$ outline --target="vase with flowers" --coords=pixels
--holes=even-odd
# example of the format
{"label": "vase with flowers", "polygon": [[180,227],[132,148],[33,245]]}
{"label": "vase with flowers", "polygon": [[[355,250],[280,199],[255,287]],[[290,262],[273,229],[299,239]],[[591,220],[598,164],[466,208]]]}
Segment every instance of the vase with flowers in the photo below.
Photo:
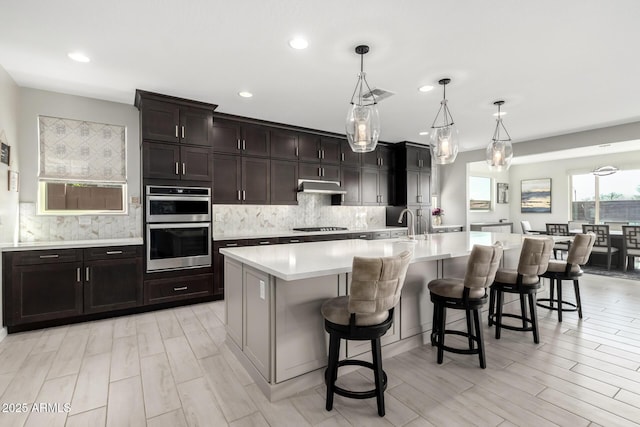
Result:
{"label": "vase with flowers", "polygon": [[432,210],[433,221],[433,225],[436,226],[440,226],[442,223],[442,217],[444,214],[444,210],[441,208],[437,207]]}

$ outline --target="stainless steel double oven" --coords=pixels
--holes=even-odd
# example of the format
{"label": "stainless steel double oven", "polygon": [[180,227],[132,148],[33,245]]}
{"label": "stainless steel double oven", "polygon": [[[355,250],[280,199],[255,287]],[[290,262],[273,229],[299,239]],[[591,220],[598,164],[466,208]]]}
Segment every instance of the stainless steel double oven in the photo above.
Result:
{"label": "stainless steel double oven", "polygon": [[211,266],[211,189],[204,187],[180,187],[147,185],[146,190],[146,234],[147,250],[146,271],[149,272]]}

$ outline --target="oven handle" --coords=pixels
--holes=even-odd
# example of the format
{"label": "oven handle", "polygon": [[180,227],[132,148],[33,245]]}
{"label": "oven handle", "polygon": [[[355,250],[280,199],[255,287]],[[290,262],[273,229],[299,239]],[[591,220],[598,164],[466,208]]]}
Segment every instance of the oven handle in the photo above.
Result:
{"label": "oven handle", "polygon": [[163,201],[167,200],[190,201],[204,201],[209,202],[212,198],[208,196],[183,196],[177,195],[179,196],[173,195],[148,195],[147,198],[148,201]]}
{"label": "oven handle", "polygon": [[180,223],[164,223],[148,223],[147,226],[150,229],[174,228],[204,228],[211,229],[211,222],[202,222]]}

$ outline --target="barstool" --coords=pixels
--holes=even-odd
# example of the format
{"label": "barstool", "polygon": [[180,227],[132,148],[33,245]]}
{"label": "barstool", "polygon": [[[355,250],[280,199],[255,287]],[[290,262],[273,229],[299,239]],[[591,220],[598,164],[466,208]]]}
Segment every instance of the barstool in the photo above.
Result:
{"label": "barstool", "polygon": [[[576,234],[569,250],[566,261],[556,260],[550,260],[547,271],[540,276],[550,280],[550,298],[538,298],[538,306],[549,309],[558,311],[558,321],[562,323],[562,312],[567,311],[578,311],[579,318],[582,318],[582,312],[579,288],[579,278],[583,273],[581,266],[587,262],[591,253],[596,237],[592,232],[585,234]],[[576,303],[562,300],[562,280],[573,280]],[[554,283],[557,283],[557,295],[554,299]],[[541,304],[541,302],[546,302],[549,304]],[[571,306],[565,309],[565,305]]]}
{"label": "barstool", "polygon": [[[495,338],[500,340],[501,328],[518,331],[532,331],[535,344],[539,342],[536,307],[536,293],[540,286],[540,280],[539,276],[547,270],[554,244],[553,238],[524,238],[517,270],[505,269],[498,269],[494,282],[490,288],[490,298],[488,322],[489,327],[496,323]],[[519,294],[521,314],[503,313],[503,301],[504,293]],[[522,327],[503,324],[502,322],[503,316],[522,320]],[[529,317],[527,316],[525,299],[528,299],[529,311]]]}
{"label": "barstool", "polygon": [[[384,393],[387,383],[387,376],[382,367],[380,339],[392,325],[394,308],[398,304],[412,252],[405,251],[396,256],[373,258],[354,257],[349,295],[330,299],[322,305],[321,311],[325,321],[325,329],[330,335],[328,365],[324,375],[327,388],[326,401],[326,411],[332,410],[334,393],[349,398],[362,399],[376,397],[379,417],[385,416]],[[338,368],[347,365],[358,365],[374,370],[375,388],[367,391],[352,391],[336,386]],[[360,360],[339,360],[340,339],[353,340],[371,340],[373,363]]]}
{"label": "barstool", "polygon": [[[443,278],[430,281],[428,285],[430,292],[431,300],[434,304],[433,325],[431,336],[431,343],[438,348],[437,355],[437,363],[441,364],[443,360],[443,351],[447,351],[460,354],[478,354],[481,368],[486,368],[483,339],[480,318],[480,310],[487,300],[486,288],[493,283],[504,250],[499,242],[491,246],[474,245],[467,263],[467,268],[464,279]],[[446,329],[446,308],[466,310],[467,332]],[[460,335],[468,338],[469,349],[455,348],[445,345],[445,336],[448,334]],[[471,322],[471,311],[473,313],[475,332]]]}

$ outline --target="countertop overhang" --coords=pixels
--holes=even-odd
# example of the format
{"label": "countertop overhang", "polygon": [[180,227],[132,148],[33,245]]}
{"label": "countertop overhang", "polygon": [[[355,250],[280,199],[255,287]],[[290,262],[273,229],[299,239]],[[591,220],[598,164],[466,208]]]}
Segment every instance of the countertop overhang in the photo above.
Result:
{"label": "countertop overhang", "polygon": [[523,235],[519,234],[488,232],[458,232],[427,235],[424,240],[410,241],[406,239],[364,240],[354,239],[335,241],[288,244],[264,247],[256,246],[220,249],[220,253],[230,258],[287,281],[351,272],[353,256],[374,257],[395,255],[405,250],[411,250],[413,254],[411,263],[444,259],[468,255],[475,244],[490,245],[498,241],[502,243],[505,250],[518,248],[522,245]]}
{"label": "countertop overhang", "polygon": [[96,247],[119,246],[143,245],[143,239],[141,238],[129,238],[107,239],[83,240],[51,241],[35,242],[24,242],[0,244],[0,252],[36,250],[48,250],[81,248]]}

